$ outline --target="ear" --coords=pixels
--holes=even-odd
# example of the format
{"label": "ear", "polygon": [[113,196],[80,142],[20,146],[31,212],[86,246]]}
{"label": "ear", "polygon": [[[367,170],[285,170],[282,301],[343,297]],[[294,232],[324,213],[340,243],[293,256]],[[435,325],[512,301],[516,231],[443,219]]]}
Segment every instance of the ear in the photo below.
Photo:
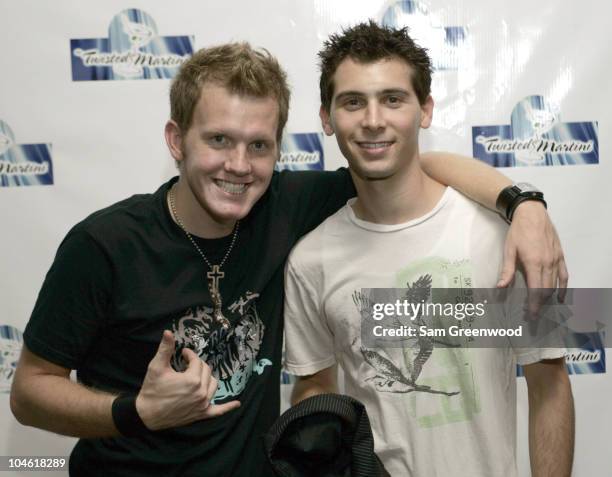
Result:
{"label": "ear", "polygon": [[331,118],[329,113],[322,104],[320,107],[319,114],[321,121],[323,129],[326,135],[331,136],[334,134],[333,127],[331,123]]}
{"label": "ear", "polygon": [[432,96],[429,94],[425,101],[421,106],[421,118],[420,127],[424,129],[428,128],[432,124],[433,114],[434,102]]}
{"label": "ear", "polygon": [[183,158],[182,147],[182,143],[183,139],[181,131],[176,122],[172,120],[168,120],[165,126],[164,132],[167,145],[171,155],[177,161],[181,161]]}

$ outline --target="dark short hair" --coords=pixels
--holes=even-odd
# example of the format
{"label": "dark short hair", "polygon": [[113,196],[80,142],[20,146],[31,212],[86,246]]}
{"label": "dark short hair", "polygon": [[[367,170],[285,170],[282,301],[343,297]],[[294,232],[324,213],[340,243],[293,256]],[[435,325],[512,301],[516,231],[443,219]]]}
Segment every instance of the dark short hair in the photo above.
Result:
{"label": "dark short hair", "polygon": [[320,80],[320,93],[322,106],[329,112],[334,90],[333,77],[340,63],[347,58],[363,63],[372,63],[383,59],[395,57],[405,61],[412,69],[411,82],[420,103],[424,104],[431,91],[432,64],[426,49],[418,46],[408,34],[408,28],[393,28],[386,26],[379,26],[372,20],[351,27],[329,37],[318,54],[320,62],[321,75]]}
{"label": "dark short hair", "polygon": [[266,49],[255,49],[244,43],[231,43],[199,50],[182,65],[177,75],[172,82],[170,96],[171,119],[175,121],[181,131],[186,132],[192,124],[194,109],[200,97],[202,87],[207,83],[223,86],[234,94],[257,97],[272,97],[277,101],[279,109],[277,132],[277,141],[281,138],[283,129],[287,121],[290,95],[286,74],[276,59]]}

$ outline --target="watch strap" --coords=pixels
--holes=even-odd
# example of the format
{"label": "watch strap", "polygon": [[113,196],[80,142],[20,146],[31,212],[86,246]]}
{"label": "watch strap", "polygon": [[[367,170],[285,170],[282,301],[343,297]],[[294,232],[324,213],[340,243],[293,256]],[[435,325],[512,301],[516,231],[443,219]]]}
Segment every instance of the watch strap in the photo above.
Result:
{"label": "watch strap", "polygon": [[503,189],[498,196],[496,203],[496,210],[509,222],[511,222],[515,211],[519,204],[525,201],[531,200],[540,201],[546,208],[547,205],[542,192],[534,188],[531,190],[523,190],[514,184]]}

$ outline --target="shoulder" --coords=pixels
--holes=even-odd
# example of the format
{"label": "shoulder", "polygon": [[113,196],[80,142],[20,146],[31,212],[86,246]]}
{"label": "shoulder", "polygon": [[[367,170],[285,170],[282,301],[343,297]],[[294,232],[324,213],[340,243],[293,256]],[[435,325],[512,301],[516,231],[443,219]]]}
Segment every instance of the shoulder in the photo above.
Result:
{"label": "shoulder", "polygon": [[97,243],[104,243],[120,241],[125,241],[133,234],[149,234],[156,232],[155,228],[163,222],[162,217],[163,212],[162,201],[168,184],[164,184],[153,194],[137,194],[95,212],[90,215],[73,227],[68,234],[67,238],[71,236],[86,236]]}
{"label": "shoulder", "polygon": [[348,204],[340,209],[326,219],[312,231],[302,237],[293,248],[289,256],[288,262],[294,267],[312,269],[321,267],[325,257],[324,253],[332,248],[331,245],[343,240],[342,231],[346,229],[349,221],[347,211]]}
{"label": "shoulder", "polygon": [[474,232],[490,235],[503,236],[507,233],[508,225],[497,213],[485,207],[454,189],[450,189],[449,202],[451,206],[451,216],[454,220],[463,219],[465,226],[469,224]]}

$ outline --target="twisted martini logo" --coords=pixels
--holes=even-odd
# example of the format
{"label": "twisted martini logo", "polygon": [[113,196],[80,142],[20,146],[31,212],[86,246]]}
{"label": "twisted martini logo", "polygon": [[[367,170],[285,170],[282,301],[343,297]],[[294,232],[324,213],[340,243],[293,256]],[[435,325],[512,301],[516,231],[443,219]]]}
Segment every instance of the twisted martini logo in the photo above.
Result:
{"label": "twisted martini logo", "polygon": [[323,133],[298,133],[286,135],[282,143],[280,159],[276,163],[275,169],[279,171],[284,170],[324,170]]}
{"label": "twisted martini logo", "polygon": [[[604,335],[605,331],[600,331],[581,333],[574,332],[569,333],[565,340],[567,348],[565,355],[565,361],[567,370],[569,375],[596,374],[606,373],[606,345]],[[517,376],[525,376],[521,366],[517,366]]]}
{"label": "twisted martini logo", "polygon": [[53,171],[50,144],[17,144],[13,132],[7,123],[0,119],[0,187],[39,185],[53,185]]}
{"label": "twisted martini logo", "polygon": [[154,19],[146,12],[136,9],[127,9],[122,11],[113,18],[109,26],[108,38],[74,39],[70,41],[73,81],[119,80],[124,79],[150,79],[171,78],[177,73],[178,69],[193,53],[194,36],[159,36]]}
{"label": "twisted martini logo", "polygon": [[525,98],[516,105],[512,113],[510,125],[488,126],[476,126],[472,128],[473,156],[495,167],[542,166],[599,164],[598,122],[561,122],[559,108],[548,103],[542,96],[533,95]]}
{"label": "twisted martini logo", "polygon": [[465,48],[468,37],[467,28],[460,26],[444,26],[441,20],[429,12],[426,6],[417,1],[409,0],[393,0],[385,5],[380,18],[383,25],[397,28],[408,27],[411,36],[420,45],[427,47],[435,70],[457,70],[459,65],[465,63],[458,61],[469,52],[469,48]]}

